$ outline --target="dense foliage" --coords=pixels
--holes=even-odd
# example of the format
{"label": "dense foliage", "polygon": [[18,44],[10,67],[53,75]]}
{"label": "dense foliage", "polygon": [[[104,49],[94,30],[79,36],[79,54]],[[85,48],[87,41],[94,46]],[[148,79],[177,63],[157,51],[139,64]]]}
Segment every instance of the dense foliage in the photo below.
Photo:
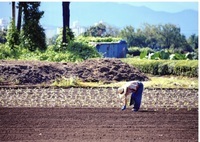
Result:
{"label": "dense foliage", "polygon": [[40,2],[23,2],[21,3],[23,14],[23,22],[24,22],[22,27],[21,38],[21,42],[22,46],[27,48],[31,51],[35,51],[37,49],[42,50],[46,50],[46,43],[45,38],[46,38],[44,30],[40,24],[39,21],[42,17],[44,13],[43,11],[39,11]]}
{"label": "dense foliage", "polygon": [[0,59],[11,59],[30,60],[42,60],[58,62],[72,62],[81,61],[85,60],[89,58],[95,58],[100,57],[100,55],[95,49],[93,46],[88,46],[87,44],[75,42],[71,42],[68,46],[68,48],[64,51],[55,51],[54,46],[48,46],[47,50],[45,51],[36,50],[35,52],[30,52],[28,49],[22,48],[19,46],[15,46],[15,51],[11,50],[10,49],[9,47],[3,44],[0,44]]}
{"label": "dense foliage", "polygon": [[121,38],[113,37],[95,37],[89,36],[85,37],[83,36],[79,36],[75,39],[79,42],[89,43],[92,42],[117,42],[121,40]]}
{"label": "dense foliage", "polygon": [[128,52],[127,57],[140,57],[140,59],[149,59],[158,60],[162,59],[169,60],[198,60],[198,52],[187,52],[183,53],[175,52],[172,50],[168,50],[168,49],[156,51],[150,48],[131,47],[129,49],[128,47]]}
{"label": "dense foliage", "polygon": [[129,57],[140,56],[141,53],[144,52],[148,54],[150,53],[154,53],[154,50],[148,47],[143,48],[137,47],[129,47],[128,50],[127,54],[129,54],[127,56]]}
{"label": "dense foliage", "polygon": [[145,49],[144,51],[142,51],[140,55],[140,59],[152,59],[157,60],[161,59],[168,60],[168,59],[173,60],[198,60],[198,54],[194,52],[189,52],[184,54],[180,53],[171,53],[167,50],[163,50],[152,53],[148,53]]}
{"label": "dense foliage", "polygon": [[6,39],[7,30],[3,29],[2,32],[0,29],[0,43],[6,43],[7,40]]}
{"label": "dense foliage", "polygon": [[198,48],[198,36],[194,35],[191,35],[187,41],[186,37],[182,34],[180,28],[175,25],[171,24],[160,25],[156,25],[144,24],[143,28],[135,29],[135,28],[131,26],[127,26],[123,29],[120,32],[120,36],[126,40],[128,45],[128,47],[149,47],[154,50],[169,49],[173,50],[176,52],[183,52],[188,51],[186,52],[191,52]]}
{"label": "dense foliage", "polygon": [[7,41],[6,43],[8,46],[9,48],[10,46],[10,50],[15,50],[15,45],[19,45],[19,34],[16,27],[15,28],[14,21],[11,21],[10,28],[9,26],[8,32],[6,37]]}
{"label": "dense foliage", "polygon": [[198,77],[198,60],[145,60],[130,58],[126,58],[121,60],[132,65],[139,68],[142,72],[151,74],[156,75],[181,75],[191,77]]}
{"label": "dense foliage", "polygon": [[66,37],[64,44],[63,41],[63,29],[61,29],[59,35],[58,34],[55,38],[54,44],[51,45],[54,45],[54,50],[57,51],[64,51],[66,50],[68,45],[72,42],[74,42],[75,37],[73,32],[72,32],[70,28],[66,28],[66,32],[65,32],[66,34],[65,39]]}
{"label": "dense foliage", "polygon": [[111,26],[107,24],[101,23],[101,22],[97,24],[88,28],[82,35],[86,37],[88,36],[97,37],[110,37],[108,36],[117,37],[119,35],[119,31],[118,28]]}

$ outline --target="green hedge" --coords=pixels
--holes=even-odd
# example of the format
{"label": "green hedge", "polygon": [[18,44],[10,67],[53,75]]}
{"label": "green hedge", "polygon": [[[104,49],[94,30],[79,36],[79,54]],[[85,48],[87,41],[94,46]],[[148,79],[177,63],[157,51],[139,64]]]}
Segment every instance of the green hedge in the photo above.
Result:
{"label": "green hedge", "polygon": [[92,42],[117,42],[121,40],[121,38],[113,37],[94,37],[88,36],[86,37],[82,36],[78,36],[76,39],[77,42],[87,43]]}
{"label": "green hedge", "polygon": [[141,59],[129,58],[125,58],[127,59],[122,59],[122,61],[134,66],[140,69],[142,72],[151,74],[156,75],[173,75],[193,77],[198,77],[198,60],[151,60]]}

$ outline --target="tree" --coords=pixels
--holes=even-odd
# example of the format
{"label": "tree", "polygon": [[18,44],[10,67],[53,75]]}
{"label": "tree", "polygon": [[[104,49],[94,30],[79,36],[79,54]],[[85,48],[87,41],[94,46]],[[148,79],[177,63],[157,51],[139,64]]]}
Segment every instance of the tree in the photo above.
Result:
{"label": "tree", "polygon": [[194,49],[198,49],[198,36],[194,34],[192,35],[188,38],[188,42],[190,46]]}
{"label": "tree", "polygon": [[158,25],[158,33],[159,37],[158,38],[158,42],[161,47],[161,48],[166,49],[172,49],[181,53],[186,52],[192,52],[193,50],[189,44],[187,42],[185,35],[181,34],[181,29],[175,25],[171,24],[166,24],[164,25]]}
{"label": "tree", "polygon": [[15,26],[15,2],[12,2],[12,20]]}
{"label": "tree", "polygon": [[10,49],[14,50],[15,45],[19,45],[19,34],[16,28],[15,23],[15,2],[12,2],[12,19],[10,23],[8,31],[6,37],[6,43],[9,47]]}
{"label": "tree", "polygon": [[18,9],[18,14],[17,27],[18,32],[20,33],[21,26],[22,14],[22,2],[19,2],[17,7]]}
{"label": "tree", "polygon": [[62,2],[63,14],[63,34],[62,43],[66,43],[66,29],[68,28],[69,30],[70,20],[70,9],[69,8],[70,2]]}
{"label": "tree", "polygon": [[3,31],[0,31],[0,43],[6,43],[6,40],[7,30],[4,29]]}
{"label": "tree", "polygon": [[121,37],[127,41],[127,46],[129,47],[133,46],[137,46],[135,36],[135,29],[131,26],[126,26],[125,28],[121,30],[120,35]]}
{"label": "tree", "polygon": [[118,37],[119,35],[119,29],[113,26],[107,25],[106,26],[106,32],[105,36],[107,36]]}
{"label": "tree", "polygon": [[171,24],[167,24],[163,25],[158,25],[158,34],[161,36],[157,39],[159,39],[159,42],[161,46],[161,48],[169,49],[170,47],[177,48],[181,46],[181,41],[182,43],[183,38],[180,32],[180,28],[175,25]]}
{"label": "tree", "polygon": [[18,45],[19,43],[18,44],[19,40],[19,36],[18,32],[14,23],[14,20],[12,20],[9,26],[9,27],[6,38],[7,40],[6,44],[8,45],[11,50],[14,50],[15,49],[15,45]]}
{"label": "tree", "polygon": [[117,37],[119,34],[119,30],[116,28],[107,24],[101,23],[99,23],[95,25],[88,28],[83,34],[85,36],[101,37],[109,37],[107,36]]}
{"label": "tree", "polygon": [[31,51],[35,51],[37,49],[42,50],[46,50],[46,46],[44,29],[42,27],[39,22],[39,21],[42,17],[44,13],[43,11],[39,11],[40,2],[21,2],[22,9],[23,15],[23,22],[21,36],[21,42],[22,46],[27,48]]}
{"label": "tree", "polygon": [[156,25],[152,25],[145,23],[142,28],[142,30],[140,30],[145,37],[145,46],[148,47],[149,47],[153,49],[157,49],[158,48],[159,50],[160,45],[159,47],[158,42],[160,35],[158,34],[159,32],[159,30]]}

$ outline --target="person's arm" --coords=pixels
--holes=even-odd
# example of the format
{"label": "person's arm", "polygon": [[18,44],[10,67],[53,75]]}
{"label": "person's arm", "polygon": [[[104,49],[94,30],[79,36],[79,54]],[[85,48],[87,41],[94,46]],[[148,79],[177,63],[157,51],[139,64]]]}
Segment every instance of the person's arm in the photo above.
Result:
{"label": "person's arm", "polygon": [[124,101],[124,107],[123,105],[122,110],[125,110],[126,109],[127,101],[128,101],[127,96],[128,95],[126,91],[126,95],[125,93],[124,98],[125,96]]}
{"label": "person's arm", "polygon": [[125,94],[124,104],[126,107],[128,99],[127,98],[127,94]]}

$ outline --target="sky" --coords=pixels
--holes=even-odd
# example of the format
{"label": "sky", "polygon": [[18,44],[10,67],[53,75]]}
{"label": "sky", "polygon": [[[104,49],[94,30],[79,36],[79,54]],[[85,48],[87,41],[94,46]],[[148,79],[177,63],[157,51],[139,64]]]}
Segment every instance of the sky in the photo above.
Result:
{"label": "sky", "polygon": [[153,10],[158,11],[173,12],[179,12],[186,9],[198,10],[198,6],[197,2],[157,2],[153,1],[155,2],[129,2],[130,5],[137,6],[145,6]]}
{"label": "sky", "polygon": [[[151,1],[145,0],[148,2],[140,2],[128,1],[122,2],[122,0],[118,1],[104,0],[102,1],[97,1],[100,2],[113,2],[127,4],[140,7],[140,6],[144,6],[149,8],[155,11],[161,11],[173,13],[179,12],[184,10],[189,9],[198,11],[198,1],[193,1],[191,0],[191,2],[181,1],[174,2],[172,1],[166,1],[164,2],[160,0],[161,1]],[[57,1],[53,0],[55,1],[42,1],[41,4],[40,10],[45,11],[44,18],[41,19],[41,24],[46,23],[45,21],[48,21],[48,19],[58,19],[49,23],[54,23],[54,26],[62,26],[62,15],[61,15],[57,13],[62,13],[62,5],[61,1]],[[9,1],[2,1],[0,0],[0,19],[3,18],[7,20],[10,20],[11,14],[11,2]],[[74,2],[90,2],[92,1],[79,0],[77,1]],[[2,17],[1,15],[6,15]],[[48,25],[47,25],[45,26],[50,26]]]}
{"label": "sky", "polygon": [[[182,1],[174,2],[168,2],[156,1],[148,2],[150,1],[144,2],[132,2],[134,1],[124,2],[116,1],[116,2],[129,4],[135,6],[145,6],[153,10],[157,11],[174,12],[179,12],[186,9],[198,10],[198,2],[196,1],[192,1],[190,2],[186,1],[180,2]],[[55,6],[59,8],[60,10],[61,6],[61,2],[55,3],[48,3],[48,5],[43,4],[50,1],[42,1],[42,5],[41,10],[46,9],[52,10],[51,6],[52,7]],[[10,5],[9,1],[0,1],[0,9],[3,9],[11,7],[11,3]],[[83,0],[81,1],[76,1],[79,2],[84,2]],[[56,1],[51,1],[54,2]],[[104,2],[103,0],[102,2]],[[113,2],[115,2],[114,0]]]}
{"label": "sky", "polygon": [[[164,2],[160,0],[161,1],[155,1],[149,2],[151,1],[145,0],[148,2],[140,2],[128,1],[124,2],[120,1],[117,1],[116,2],[121,3],[125,3],[131,5],[141,7],[139,6],[144,6],[156,11],[161,11],[173,13],[182,11],[188,9],[194,10],[198,11],[198,2],[196,1],[189,2],[187,1],[180,2],[182,1],[173,2],[167,1],[169,2]],[[42,1],[40,10],[47,11],[52,14],[50,15],[56,17],[56,14],[54,13],[60,13],[62,9],[62,5],[60,0],[60,2],[50,1]],[[11,15],[11,11],[9,8],[11,8],[11,3],[10,5],[9,1],[2,1],[0,0],[0,13],[4,12],[9,13],[8,15]],[[85,2],[84,0],[80,0],[78,1],[74,1],[77,2]],[[9,19],[9,17],[7,16],[8,17],[3,16],[5,17],[0,17],[0,18],[4,18]],[[103,0],[102,2],[107,2]],[[111,1],[111,2],[115,2],[115,1]],[[46,16],[48,17],[47,14]],[[111,0],[107,0],[109,1]],[[89,2],[91,2],[90,0]]]}

